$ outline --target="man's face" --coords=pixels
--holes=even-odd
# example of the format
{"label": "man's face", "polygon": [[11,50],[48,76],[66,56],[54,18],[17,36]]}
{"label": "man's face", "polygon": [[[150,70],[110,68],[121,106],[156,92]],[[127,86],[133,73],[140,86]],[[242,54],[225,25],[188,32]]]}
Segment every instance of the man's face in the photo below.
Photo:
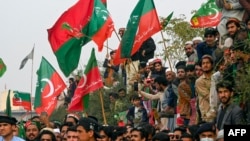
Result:
{"label": "man's face", "polygon": [[227,29],[228,33],[230,36],[234,36],[238,30],[238,27],[234,24],[236,23],[231,23],[227,25]]}
{"label": "man's face", "polygon": [[196,65],[195,68],[195,74],[198,78],[199,77],[203,74],[202,68],[198,65]]}
{"label": "man's face", "polygon": [[216,39],[215,35],[208,34],[207,36],[206,34],[205,40],[208,46],[209,45],[213,45],[214,44]]}
{"label": "man's face", "polygon": [[26,137],[26,138],[30,140],[34,140],[39,134],[39,130],[36,125],[31,125],[33,124],[29,125],[26,129],[26,133],[25,131]]}
{"label": "man's face", "polygon": [[140,132],[135,130],[136,131],[132,131],[131,134],[131,141],[145,141],[145,138],[142,139],[141,136]]}
{"label": "man's face", "polygon": [[67,141],[78,141],[78,139],[77,132],[73,131],[68,131],[67,134]]}
{"label": "man's face", "polygon": [[177,72],[177,77],[182,80],[183,79],[186,77],[186,74],[184,69],[178,69]]}
{"label": "man's face", "polygon": [[187,70],[186,73],[187,77],[194,77],[195,75],[195,71],[193,70]]}
{"label": "man's face", "polygon": [[196,49],[198,44],[202,41],[199,40],[194,40],[193,43],[193,48]]}
{"label": "man's face", "polygon": [[214,140],[215,140],[216,136],[215,133],[211,132],[212,131],[208,131],[206,132],[202,132],[199,136],[200,140],[202,138],[210,138]]}
{"label": "man's face", "polygon": [[218,95],[219,99],[222,104],[227,104],[230,100],[233,95],[233,92],[230,91],[226,88],[218,88]]}
{"label": "man's face", "polygon": [[82,126],[78,126],[77,129],[77,133],[78,141],[87,141],[92,137],[94,136],[94,133],[91,129],[88,133]]}
{"label": "man's face", "polygon": [[194,51],[194,49],[191,44],[187,44],[186,46],[185,44],[185,52],[187,56],[190,56]]}
{"label": "man's face", "polygon": [[176,141],[180,140],[181,134],[182,136],[181,131],[178,131],[178,130],[174,132],[170,137],[170,141]]}
{"label": "man's face", "polygon": [[164,74],[166,74],[166,79],[170,82],[172,82],[174,78],[174,75],[172,71],[168,71]]}
{"label": "man's face", "polygon": [[212,68],[212,64],[208,58],[204,58],[203,60],[202,58],[202,68],[203,72],[204,72],[208,73],[212,71],[213,67]]}
{"label": "man's face", "polygon": [[68,128],[68,126],[63,126],[60,132],[61,136],[64,136],[65,135]]}
{"label": "man's face", "polygon": [[156,71],[160,71],[162,69],[162,65],[160,63],[156,63],[154,64],[154,68]]}
{"label": "man's face", "polygon": [[76,125],[76,122],[74,118],[72,117],[67,117],[66,120],[66,122],[70,122],[74,124],[72,125]]}
{"label": "man's face", "polygon": [[100,138],[97,138],[97,141],[109,141],[110,138],[107,136],[103,130],[102,130],[99,132]]}
{"label": "man's face", "polygon": [[122,90],[123,91],[118,92],[120,98],[121,97],[125,97],[126,96],[126,92]]}
{"label": "man's face", "polygon": [[0,123],[0,136],[1,136],[5,137],[13,134],[13,131],[15,127],[15,125],[12,125],[8,123]]}

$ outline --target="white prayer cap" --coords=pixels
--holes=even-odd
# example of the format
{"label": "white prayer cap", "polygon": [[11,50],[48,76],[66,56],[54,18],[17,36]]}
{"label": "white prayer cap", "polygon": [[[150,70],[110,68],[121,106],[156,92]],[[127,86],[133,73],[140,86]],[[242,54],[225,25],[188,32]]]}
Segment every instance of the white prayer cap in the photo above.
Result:
{"label": "white prayer cap", "polygon": [[60,133],[60,129],[58,128],[52,130],[54,131],[52,132],[56,133]]}
{"label": "white prayer cap", "polygon": [[170,71],[171,73],[171,69],[169,68],[167,68],[165,72],[169,72]]}
{"label": "white prayer cap", "polygon": [[152,58],[150,59],[149,59],[147,63],[151,63],[156,59]]}
{"label": "white prayer cap", "polygon": [[184,45],[189,45],[187,44],[193,45],[193,41],[188,41],[184,43],[186,44]]}
{"label": "white prayer cap", "polygon": [[195,40],[202,41],[203,41],[202,37],[195,37],[191,40],[193,41],[197,41]]}

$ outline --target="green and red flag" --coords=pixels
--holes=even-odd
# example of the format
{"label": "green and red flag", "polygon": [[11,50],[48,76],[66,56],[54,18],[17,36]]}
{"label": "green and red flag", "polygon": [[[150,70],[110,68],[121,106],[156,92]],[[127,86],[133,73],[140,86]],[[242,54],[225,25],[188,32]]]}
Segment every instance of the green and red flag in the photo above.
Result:
{"label": "green and red flag", "polygon": [[89,93],[94,91],[98,89],[103,87],[103,83],[101,75],[98,68],[97,61],[95,56],[95,52],[94,48],[93,48],[85,70],[84,73],[84,74],[81,78],[79,84],[78,84],[73,97],[70,104],[69,103],[68,111],[82,111],[88,107],[89,95]]}
{"label": "green and red flag", "polygon": [[65,76],[70,76],[69,75],[78,65],[81,53],[82,46],[83,46],[92,40],[98,45],[98,49],[100,52],[103,48],[103,44],[106,39],[110,37],[114,29],[113,22],[106,8],[100,0],[79,0],[76,4],[63,13],[53,26],[52,28],[48,29],[48,39],[54,53],[56,57],[60,68]]}
{"label": "green and red flag", "polygon": [[208,0],[208,2],[202,5],[198,11],[192,16],[191,21],[191,27],[196,28],[202,28],[216,26],[219,24],[222,14],[220,9],[217,6],[215,2],[215,0]]}
{"label": "green and red flag", "polygon": [[105,7],[107,7],[107,0],[101,0]]}
{"label": "green and red flag", "polygon": [[126,31],[125,31],[120,44],[117,50],[115,59],[114,60],[114,64],[118,64],[121,62],[119,62],[121,58],[129,58],[138,51],[143,42],[150,37],[162,29],[159,21],[158,14],[157,14],[153,0],[139,0],[139,1],[136,6],[132,12],[130,16],[130,18],[127,24]]}
{"label": "green and red flag", "polygon": [[22,106],[25,110],[29,111],[33,110],[31,108],[31,97],[30,93],[15,91],[13,91],[14,95],[12,99],[13,103],[13,106]]}
{"label": "green and red flag", "polygon": [[55,70],[51,64],[43,57],[42,58],[39,69],[37,72],[37,77],[38,75],[37,81],[35,95],[34,108],[38,114],[41,114],[41,112],[46,112],[49,114],[47,115],[51,115],[57,104],[57,98],[63,91],[66,87],[66,85],[65,83],[60,76]]}
{"label": "green and red flag", "polygon": [[5,73],[7,68],[6,67],[6,66],[3,61],[1,57],[0,59],[0,77],[2,77],[4,73]]}

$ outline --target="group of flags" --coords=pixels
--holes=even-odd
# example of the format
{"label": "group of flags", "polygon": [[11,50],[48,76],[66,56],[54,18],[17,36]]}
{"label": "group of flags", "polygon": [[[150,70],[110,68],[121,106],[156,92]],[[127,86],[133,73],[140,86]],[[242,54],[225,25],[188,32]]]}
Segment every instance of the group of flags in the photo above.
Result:
{"label": "group of flags", "polygon": [[[77,67],[79,62],[82,47],[90,41],[94,41],[98,47],[98,51],[102,51],[104,42],[109,38],[114,30],[114,24],[106,5],[106,0],[79,0],[76,4],[71,7],[62,14],[55,23],[48,31],[48,40],[55,55],[60,68],[64,75],[68,77]],[[173,15],[173,12],[160,24],[153,0],[139,0],[131,14],[127,25],[126,30],[118,47],[116,55],[114,60],[114,64],[122,63],[125,59],[129,58],[138,51],[143,41],[165,28]],[[34,104],[34,108],[38,114],[45,111],[50,115],[56,107],[57,102],[57,98],[64,90],[67,86],[56,70],[53,67],[43,56],[37,73],[37,80]],[[101,76],[97,64],[95,53],[95,49],[93,48],[83,75],[81,78],[71,102],[68,108],[69,111],[83,111],[88,105],[89,93],[99,89],[103,87],[102,77]],[[192,27],[196,27],[213,26],[217,25],[220,17],[219,9],[215,6],[215,0],[208,0],[208,2],[201,7],[191,19]],[[15,106],[23,106],[27,111],[31,111],[31,99],[29,93],[14,91],[13,104]],[[29,59],[33,60],[34,52],[34,46],[32,51],[23,59],[19,69],[23,68]],[[6,70],[6,66],[0,57],[0,78]],[[212,22],[208,24],[207,19],[216,19]]]}

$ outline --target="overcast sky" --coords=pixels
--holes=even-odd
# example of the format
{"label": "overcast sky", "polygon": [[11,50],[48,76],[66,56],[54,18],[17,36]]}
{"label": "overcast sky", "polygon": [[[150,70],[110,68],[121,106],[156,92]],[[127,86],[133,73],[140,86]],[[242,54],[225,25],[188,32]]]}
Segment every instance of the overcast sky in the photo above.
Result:
{"label": "overcast sky", "polygon": [[[1,19],[0,28],[0,56],[7,66],[7,70],[4,75],[0,79],[0,93],[6,89],[17,90],[25,92],[30,92],[34,95],[37,78],[36,72],[39,67],[42,55],[54,66],[54,67],[61,75],[61,76],[65,81],[68,86],[67,79],[62,73],[58,66],[55,55],[53,53],[48,41],[47,29],[53,26],[53,25],[63,12],[76,3],[77,0],[4,0],[0,6],[0,15]],[[154,0],[158,15],[165,17],[173,11],[174,11],[174,17],[179,17],[182,13],[187,17],[186,21],[190,21],[191,16],[191,11],[199,9],[202,3],[206,2],[208,0]],[[131,13],[137,2],[137,0],[107,0],[109,13],[110,12],[117,31],[120,27],[126,27],[127,22]],[[92,47],[96,47],[96,56],[98,61],[103,61],[106,53],[106,49],[101,52],[97,52],[97,48],[95,44],[91,42],[83,47],[80,61],[82,65],[86,65]],[[20,63],[24,57],[30,53],[34,44],[35,44],[35,48],[33,64],[33,76],[32,73],[32,62],[30,59],[23,69],[19,70]],[[119,43],[119,42],[114,33],[108,41],[109,48],[116,49]],[[156,42],[161,40],[157,34],[153,37]],[[156,50],[160,51],[162,47],[158,45]],[[31,78],[33,82],[31,85]]]}

